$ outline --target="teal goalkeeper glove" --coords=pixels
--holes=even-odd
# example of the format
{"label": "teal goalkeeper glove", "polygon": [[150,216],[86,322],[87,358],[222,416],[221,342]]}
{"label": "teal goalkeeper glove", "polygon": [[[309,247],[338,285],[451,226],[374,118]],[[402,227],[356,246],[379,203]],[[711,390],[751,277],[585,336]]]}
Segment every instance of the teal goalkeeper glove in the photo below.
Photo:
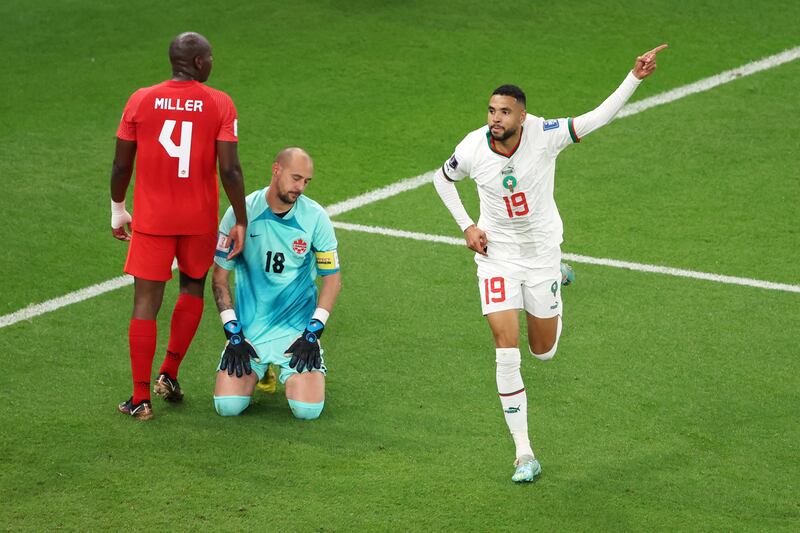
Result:
{"label": "teal goalkeeper glove", "polygon": [[322,363],[320,350],[319,339],[324,330],[324,325],[319,319],[311,319],[307,327],[303,332],[286,351],[285,356],[292,356],[288,365],[299,373],[305,370],[310,371],[316,369],[320,369]]}

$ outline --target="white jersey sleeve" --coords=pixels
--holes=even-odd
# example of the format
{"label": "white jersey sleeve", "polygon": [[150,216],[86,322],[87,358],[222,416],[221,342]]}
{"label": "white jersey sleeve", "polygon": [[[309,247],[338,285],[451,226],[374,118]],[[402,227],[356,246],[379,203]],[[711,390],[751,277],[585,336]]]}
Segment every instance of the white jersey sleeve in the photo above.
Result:
{"label": "white jersey sleeve", "polygon": [[441,169],[443,174],[446,179],[452,182],[460,181],[469,176],[474,158],[475,146],[474,132],[466,136],[457,146],[452,156],[442,165]]}
{"label": "white jersey sleeve", "polygon": [[641,80],[635,77],[630,71],[621,84],[606,100],[593,110],[575,118],[572,130],[578,139],[607,124],[614,118],[641,83]]}
{"label": "white jersey sleeve", "polygon": [[547,120],[539,119],[540,124],[533,126],[540,128],[549,150],[552,154],[556,155],[565,148],[571,144],[581,141],[575,132],[572,118],[560,118]]}
{"label": "white jersey sleeve", "polygon": [[462,231],[466,230],[466,228],[474,224],[474,222],[467,212],[460,198],[454,182],[447,180],[440,168],[435,174],[433,182],[436,190],[445,205]]}
{"label": "white jersey sleeve", "polygon": [[614,118],[636,89],[641,82],[630,72],[616,91],[609,96],[606,100],[593,110],[574,118],[561,118],[542,121],[541,127],[547,141],[547,145],[553,154],[557,154],[571,144],[580,142],[582,137],[609,123]]}

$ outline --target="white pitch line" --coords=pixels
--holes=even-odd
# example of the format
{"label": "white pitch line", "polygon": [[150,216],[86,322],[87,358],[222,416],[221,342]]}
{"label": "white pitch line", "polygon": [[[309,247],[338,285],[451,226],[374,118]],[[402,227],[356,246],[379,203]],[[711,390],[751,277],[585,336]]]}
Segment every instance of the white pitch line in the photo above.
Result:
{"label": "white pitch line", "polygon": [[[800,46],[744,65],[740,67],[627,105],[622,108],[615,119],[631,116],[647,109],[668,103],[689,95],[709,90],[730,81],[790,62],[800,57]],[[122,276],[37,304],[33,304],[15,312],[0,317],[0,328],[76,303],[132,283],[132,278]],[[436,169],[422,175],[402,180],[381,188],[329,206],[325,209],[331,217],[377,202],[420,187],[431,182]],[[791,285],[774,284],[783,287],[796,287]],[[433,238],[450,239],[447,237],[429,236]],[[714,274],[695,273],[710,276]],[[450,242],[436,240],[433,242]]]}
{"label": "white pitch line", "polygon": [[636,114],[650,108],[669,103],[693,94],[700,93],[730,82],[742,77],[751,75],[792,61],[800,58],[800,46],[779,53],[744,65],[698,81],[627,105],[622,108],[615,118],[622,118]]}
{"label": "white pitch line", "polygon": [[[32,304],[15,312],[6,315],[0,316],[0,329],[14,324],[21,321],[30,319],[48,312],[53,311],[71,304],[80,302],[123,287],[134,284],[134,278],[127,274],[105,281],[38,304]],[[173,260],[172,270],[177,269],[177,260]]]}
{"label": "white pitch line", "polygon": [[436,169],[423,174],[412,178],[404,179],[379,189],[368,192],[344,201],[329,205],[326,209],[327,214],[332,217],[393,196],[415,189],[432,181]]}
{"label": "white pitch line", "polygon": [[14,324],[60,308],[68,305],[88,299],[113,290],[133,284],[133,277],[127,275],[123,275],[95,285],[37,304],[32,304],[15,312],[0,317],[0,328]]}
{"label": "white pitch line", "polygon": [[[575,254],[563,253],[563,259],[573,262],[606,266],[650,273],[654,273],[717,282],[719,283],[753,287],[761,289],[800,293],[800,285],[783,284],[760,280],[715,274],[655,265],[637,263],[605,258],[598,258]],[[348,231],[354,231],[415,240],[465,246],[464,240],[459,238],[399,230],[388,228],[338,222],[333,223],[336,228]]]}
{"label": "white pitch line", "polygon": [[[690,95],[706,91],[740,78],[773,68],[800,58],[800,45],[784,51],[701,80],[625,105],[611,121],[637,114],[645,110],[672,102]],[[439,169],[435,169],[421,175],[399,181],[384,187],[329,206],[326,211],[332,216],[356,209],[364,206],[420,187],[432,181],[434,173]]]}

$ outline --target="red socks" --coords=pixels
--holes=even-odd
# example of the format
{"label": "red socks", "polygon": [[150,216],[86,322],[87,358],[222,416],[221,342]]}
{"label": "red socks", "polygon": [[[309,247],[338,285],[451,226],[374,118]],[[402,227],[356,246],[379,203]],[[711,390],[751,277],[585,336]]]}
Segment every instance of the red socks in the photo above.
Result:
{"label": "red socks", "polygon": [[179,367],[188,349],[198,327],[202,316],[204,302],[202,298],[183,293],[179,295],[172,316],[170,334],[165,358],[159,372],[167,374],[173,379],[177,379]]}
{"label": "red socks", "polygon": [[129,329],[129,341],[131,365],[134,389],[133,394],[133,403],[136,404],[144,400],[150,400],[150,379],[156,344],[157,328],[155,320],[147,320],[131,319]]}

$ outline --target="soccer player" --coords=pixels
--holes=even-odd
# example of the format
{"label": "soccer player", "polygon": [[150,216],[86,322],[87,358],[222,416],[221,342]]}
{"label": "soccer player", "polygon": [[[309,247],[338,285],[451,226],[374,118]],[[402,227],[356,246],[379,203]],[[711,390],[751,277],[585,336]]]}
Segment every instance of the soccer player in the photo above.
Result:
{"label": "soccer player", "polygon": [[[229,256],[229,236],[235,217],[230,208],[221,220],[212,281],[212,287],[227,341],[218,368],[214,397],[215,410],[222,416],[237,416],[248,407],[256,383],[263,378],[269,364],[280,368],[279,380],[285,385],[285,393],[292,412],[296,418],[310,420],[319,418],[324,405],[326,367],[319,341],[341,287],[337,243],[330,219],[321,206],[302,194],[313,175],[313,163],[306,151],[293,147],[280,151],[273,162],[270,186],[246,196],[249,237],[244,253],[232,260]],[[231,270],[235,271],[235,310],[232,302],[229,280]],[[318,298],[315,280],[317,273],[323,277]]]}
{"label": "soccer player", "polygon": [[[204,85],[212,69],[212,51],[209,42],[201,35],[191,32],[178,35],[170,44],[169,55],[173,74],[170,80],[134,92],[125,107],[117,133],[116,151],[110,180],[112,234],[117,239],[130,242],[124,271],[134,276],[134,306],[129,328],[129,340],[133,385],[132,397],[118,406],[119,411],[141,420],[151,419],[150,382],[157,337],[156,318],[161,305],[166,281],[170,279],[173,260],[177,257],[180,291],[172,316],[168,346],[153,391],[168,401],[182,401],[183,393],[177,380],[179,367],[189,347],[202,316],[205,279],[214,257],[219,204],[218,197],[217,160],[222,182],[236,216],[228,234],[234,245],[229,254],[232,259],[243,249],[246,226],[243,178],[237,151],[237,113],[231,98],[225,93]],[[134,219],[125,208],[125,198],[135,161]],[[124,228],[132,223],[132,235]]]}
{"label": "soccer player", "polygon": [[[529,348],[532,355],[543,362],[554,357],[562,330],[561,269],[562,223],[553,196],[556,157],[564,148],[611,121],[643,79],[656,70],[656,54],[667,46],[661,45],[637,58],[633,68],[616,91],[594,110],[574,118],[546,120],[526,113],[526,96],[518,86],[504,85],[496,89],[489,100],[487,125],[468,134],[433,178],[437,192],[464,233],[467,247],[474,251],[482,310],[487,319],[495,341],[496,379],[501,405],[516,448],[515,470],[512,481],[529,482],[542,471],[530,444],[527,423],[527,397],[520,371],[521,357],[519,347],[519,309],[526,311]],[[477,226],[465,210],[453,183],[469,176],[476,182],[480,203],[480,217]]]}

